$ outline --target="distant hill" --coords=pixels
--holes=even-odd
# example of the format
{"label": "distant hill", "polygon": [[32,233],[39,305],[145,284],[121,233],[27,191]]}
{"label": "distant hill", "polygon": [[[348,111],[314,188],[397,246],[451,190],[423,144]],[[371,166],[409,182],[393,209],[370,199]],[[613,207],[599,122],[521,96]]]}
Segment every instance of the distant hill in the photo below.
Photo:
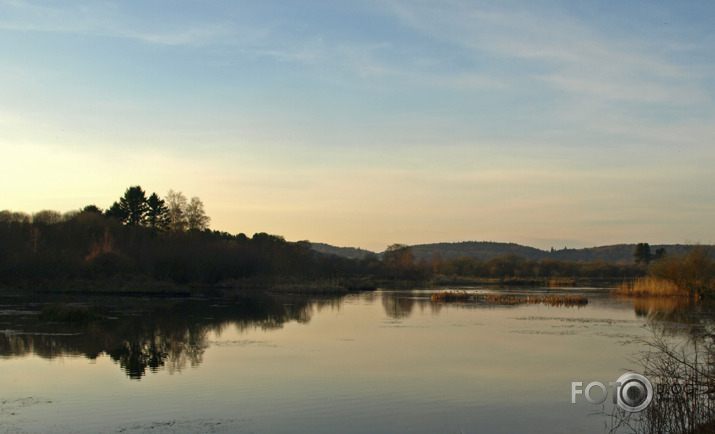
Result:
{"label": "distant hill", "polygon": [[[577,249],[567,249],[547,251],[512,243],[482,242],[461,242],[457,243],[442,243],[419,245],[412,246],[413,252],[417,258],[430,259],[434,253],[439,253],[443,259],[451,259],[463,256],[470,256],[484,260],[507,254],[514,254],[529,259],[553,259],[580,262],[589,262],[599,260],[617,263],[632,263],[636,244],[623,244]],[[678,244],[676,245],[650,245],[651,251],[654,255],[656,249],[663,247],[668,254],[683,254],[692,246]]]}
{"label": "distant hill", "polygon": [[363,259],[366,255],[371,254],[375,254],[374,252],[366,250],[360,248],[346,247],[338,247],[323,243],[311,243],[312,249],[320,253],[339,256],[348,258],[353,259]]}
{"label": "distant hill", "polygon": [[515,254],[522,257],[530,259],[541,259],[547,252],[531,247],[523,246],[515,243],[483,242],[468,241],[468,242],[425,244],[411,246],[413,252],[416,258],[424,258],[429,260],[434,253],[439,253],[443,259],[454,259],[463,256],[469,256],[484,260],[508,254]]}
{"label": "distant hill", "polygon": [[[512,243],[467,241],[467,242],[423,244],[410,246],[417,259],[423,258],[429,260],[436,252],[444,259],[453,259],[463,256],[469,256],[484,260],[508,254],[514,254],[524,258],[537,260],[546,259],[553,259],[580,262],[590,262],[598,260],[616,263],[632,263],[636,244],[622,244],[576,249],[567,249],[548,251]],[[363,258],[368,254],[380,254],[359,248],[345,247],[337,247],[322,243],[312,243],[313,249],[321,253],[359,259]],[[692,246],[679,244],[674,245],[651,245],[651,251],[654,255],[656,249],[663,247],[668,254],[683,254]],[[715,255],[715,247],[713,251]]]}
{"label": "distant hill", "polygon": [[[589,262],[599,260],[610,262],[632,263],[634,258],[633,255],[636,245],[634,244],[619,244],[617,245],[604,246],[579,249],[574,249],[556,250],[548,254],[548,258],[572,261],[577,261]],[[693,246],[677,244],[675,245],[650,245],[651,253],[655,254],[656,249],[661,248],[665,248],[667,254],[676,255],[684,253]]]}

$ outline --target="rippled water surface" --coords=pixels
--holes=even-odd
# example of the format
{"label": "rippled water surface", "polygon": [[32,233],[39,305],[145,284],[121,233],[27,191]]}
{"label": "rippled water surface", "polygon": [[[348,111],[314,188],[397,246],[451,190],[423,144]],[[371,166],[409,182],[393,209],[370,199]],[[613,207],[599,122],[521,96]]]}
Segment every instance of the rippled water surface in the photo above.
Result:
{"label": "rippled water surface", "polygon": [[[606,289],[550,290],[550,294],[575,293],[589,297],[587,307],[553,307],[540,304],[500,305],[477,303],[433,303],[429,297],[433,290],[397,291],[382,290],[336,298],[309,298],[290,296],[239,296],[210,299],[64,298],[41,303],[19,297],[0,298],[0,431],[11,432],[547,432],[602,432],[606,418],[592,413],[603,409],[581,400],[571,405],[571,381],[614,381],[626,371],[639,369],[632,359],[640,348],[622,342],[649,333],[645,326],[662,307],[611,298]],[[47,305],[97,313],[98,318],[66,320],[47,315]],[[467,288],[469,292],[544,295],[548,290]]]}

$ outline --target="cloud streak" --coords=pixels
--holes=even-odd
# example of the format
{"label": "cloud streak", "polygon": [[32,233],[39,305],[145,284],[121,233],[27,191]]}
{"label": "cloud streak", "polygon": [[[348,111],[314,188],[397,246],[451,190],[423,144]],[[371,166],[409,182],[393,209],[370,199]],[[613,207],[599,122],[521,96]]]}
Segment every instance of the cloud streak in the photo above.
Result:
{"label": "cloud streak", "polygon": [[582,95],[603,100],[629,101],[647,104],[656,103],[683,105],[708,102],[702,87],[696,81],[705,77],[696,69],[689,68],[669,60],[667,48],[653,49],[660,41],[629,40],[625,42],[600,31],[591,24],[569,15],[549,9],[515,8],[508,4],[484,7],[481,3],[460,3],[458,7],[442,7],[442,2],[422,2],[417,5],[413,2],[391,1],[392,10],[402,22],[432,37],[451,45],[463,48],[466,56],[480,57],[486,53],[506,63],[515,60],[525,62],[520,79],[542,80],[557,89],[571,95]]}
{"label": "cloud streak", "polygon": [[24,1],[15,0],[7,1],[0,2],[3,13],[0,17],[0,29],[11,31],[57,33],[116,38],[128,38],[161,45],[183,45],[198,46],[219,43],[235,35],[235,26],[227,21],[215,20],[197,23],[189,21],[166,23],[161,15],[156,15],[148,19],[127,11],[122,3],[104,2],[63,2],[61,6],[40,5]]}

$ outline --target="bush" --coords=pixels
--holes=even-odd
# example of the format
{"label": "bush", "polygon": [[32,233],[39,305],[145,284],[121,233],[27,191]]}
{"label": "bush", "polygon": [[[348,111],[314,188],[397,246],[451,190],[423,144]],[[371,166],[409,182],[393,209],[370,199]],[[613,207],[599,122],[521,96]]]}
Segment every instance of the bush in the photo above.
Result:
{"label": "bush", "polygon": [[656,262],[651,266],[650,271],[651,276],[672,281],[682,292],[692,296],[705,297],[712,297],[715,293],[715,262],[708,248],[701,246],[695,246],[683,255],[668,256]]}

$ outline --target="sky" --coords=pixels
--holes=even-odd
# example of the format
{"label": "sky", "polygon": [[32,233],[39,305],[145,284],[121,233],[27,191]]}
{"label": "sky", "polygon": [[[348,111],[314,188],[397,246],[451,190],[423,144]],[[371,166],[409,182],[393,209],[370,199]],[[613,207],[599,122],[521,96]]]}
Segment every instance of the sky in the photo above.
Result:
{"label": "sky", "polygon": [[715,2],[705,1],[459,1],[455,0],[205,1],[166,0],[78,1],[0,0],[0,208],[31,213],[44,209],[67,211],[93,204],[106,209],[134,184],[163,196],[171,189],[202,199],[213,229],[250,235],[260,232],[282,235],[290,241],[305,240],[383,251],[388,244],[475,241],[515,242],[544,249],[630,243],[715,243]]}

